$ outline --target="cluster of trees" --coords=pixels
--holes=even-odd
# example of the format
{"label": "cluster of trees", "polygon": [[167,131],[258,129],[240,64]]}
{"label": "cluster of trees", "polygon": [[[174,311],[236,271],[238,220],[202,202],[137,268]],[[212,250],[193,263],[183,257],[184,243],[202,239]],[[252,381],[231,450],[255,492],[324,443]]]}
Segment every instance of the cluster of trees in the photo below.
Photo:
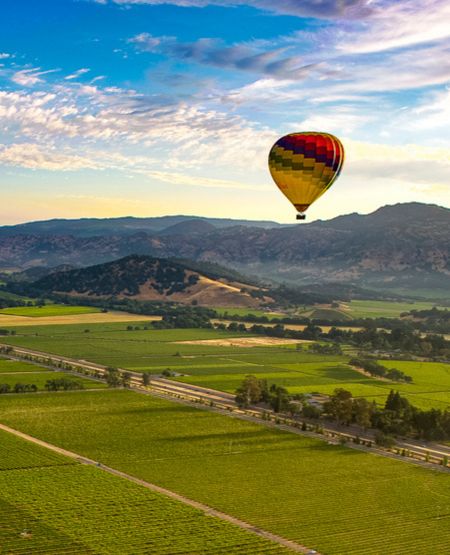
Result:
{"label": "cluster of trees", "polygon": [[112,367],[108,367],[105,372],[104,378],[109,387],[130,387],[131,383],[132,375],[129,371],[120,372],[118,368]]}
{"label": "cluster of trees", "polygon": [[408,383],[412,383],[413,380],[411,376],[406,375],[404,372],[399,370],[395,368],[387,368],[376,361],[372,359],[362,358],[353,358],[349,360],[349,364],[355,367],[364,369],[367,372],[373,376],[378,377],[382,377],[387,378],[393,381],[398,381]]}
{"label": "cluster of trees", "polygon": [[78,390],[83,389],[83,385],[79,381],[73,380],[63,377],[64,378],[51,379],[46,381],[45,385],[46,391],[57,391],[62,390],[66,391],[73,390]]}
{"label": "cluster of trees", "polygon": [[431,331],[435,333],[450,333],[450,310],[446,309],[439,309],[434,307],[429,310],[411,310],[410,312],[401,314],[402,317],[414,319],[412,323],[416,329],[423,331]]}
{"label": "cluster of trees", "polygon": [[274,384],[269,386],[266,379],[259,379],[252,375],[247,375],[240,386],[237,388],[235,400],[238,406],[242,408],[247,408],[251,405],[256,405],[262,403],[271,407],[274,412],[297,412],[297,408],[292,401],[299,400],[302,396],[291,396],[285,388]]}
{"label": "cluster of trees", "polygon": [[342,349],[340,345],[335,343],[327,343],[323,344],[319,343],[314,343],[309,345],[309,351],[316,354],[329,355],[343,355]]}
{"label": "cluster of trees", "polygon": [[420,333],[396,328],[391,331],[373,328],[367,328],[360,330],[352,330],[333,327],[325,334],[319,326],[312,323],[307,324],[303,331],[288,329],[281,324],[273,326],[266,326],[255,324],[247,329],[244,324],[232,322],[227,326],[217,326],[220,328],[235,332],[243,332],[247,331],[251,333],[284,338],[331,341],[335,343],[344,343],[353,345],[363,350],[391,352],[396,351],[431,358],[450,359],[450,342],[440,335],[430,335],[423,337]]}
{"label": "cluster of trees", "polygon": [[236,391],[235,401],[240,408],[247,408],[252,405],[262,405],[270,407],[276,413],[288,413],[292,416],[300,415],[306,418],[324,418],[343,426],[355,425],[365,429],[372,429],[377,430],[376,441],[381,444],[387,445],[394,435],[406,436],[411,435],[428,440],[450,440],[450,412],[437,409],[423,410],[411,405],[407,398],[401,396],[399,392],[391,391],[383,408],[374,403],[360,397],[353,397],[352,393],[342,388],[337,388],[325,403],[321,409],[308,403],[305,395],[290,395],[285,388],[274,384],[269,386],[266,380],[260,379],[253,375],[247,375]]}
{"label": "cluster of trees", "polygon": [[179,306],[179,307],[168,309],[163,316],[162,320],[153,322],[152,325],[155,329],[192,328],[213,328],[212,324],[210,320],[216,312],[207,308],[196,306]]}
{"label": "cluster of trees", "polygon": [[232,310],[225,314],[226,319],[237,322],[244,322],[265,324],[269,323],[273,324],[296,325],[307,325],[311,323],[317,326],[337,326],[344,327],[349,325],[350,321],[352,326],[367,329],[380,329],[391,330],[396,329],[411,333],[415,331],[430,332],[441,334],[450,333],[450,311],[435,308],[425,311],[413,311],[401,314],[401,318],[364,318],[346,319],[328,318],[324,317],[311,319],[306,317],[284,316],[270,317],[266,315],[258,315],[252,314],[242,315],[232,314]]}
{"label": "cluster of trees", "polygon": [[15,335],[16,335],[16,331],[15,330],[1,329],[0,330],[0,336]]}
{"label": "cluster of trees", "polygon": [[399,392],[391,391],[383,408],[379,408],[375,402],[371,403],[363,398],[354,398],[349,391],[339,388],[334,393],[324,405],[324,416],[343,425],[356,424],[364,428],[371,428],[382,432],[385,436],[394,435],[412,435],[429,440],[445,440],[450,439],[450,412],[437,409],[423,410],[411,405],[407,398],[401,396]]}
{"label": "cluster of trees", "polygon": [[450,358],[450,341],[447,341],[443,336],[431,334],[423,337],[419,332],[396,328],[389,332],[383,329],[367,328],[358,331],[346,330],[332,328],[327,335],[329,338],[339,342],[346,342],[367,350],[397,351],[414,354],[418,356],[431,357],[446,359]]}
{"label": "cluster of trees", "polygon": [[36,392],[39,388],[34,384],[27,384],[17,383],[12,387],[8,384],[0,384],[0,394],[9,393],[23,393]]}

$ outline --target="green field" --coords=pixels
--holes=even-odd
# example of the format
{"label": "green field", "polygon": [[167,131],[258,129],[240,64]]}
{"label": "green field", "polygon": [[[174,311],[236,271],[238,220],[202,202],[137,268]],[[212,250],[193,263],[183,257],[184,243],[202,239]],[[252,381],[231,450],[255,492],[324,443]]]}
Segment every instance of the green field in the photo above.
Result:
{"label": "green field", "polygon": [[212,307],[217,313],[219,317],[229,316],[233,316],[233,315],[242,317],[250,314],[251,315],[259,317],[265,316],[269,318],[269,319],[273,318],[282,317],[286,315],[279,312],[274,312],[256,309],[248,308],[222,307]]}
{"label": "green field", "polygon": [[375,318],[388,317],[395,318],[399,317],[401,313],[413,310],[428,310],[436,306],[434,303],[422,301],[408,302],[381,301],[363,300],[353,300],[348,303],[342,304],[340,309],[344,308],[349,315],[354,318]]}
{"label": "green field", "polygon": [[[81,306],[74,306],[54,304],[51,304],[40,307],[36,306],[28,307],[19,307],[7,308],[0,310],[0,314],[29,317],[46,317],[65,316],[100,312],[101,310],[95,307]],[[0,323],[1,325],[1,318]]]}
{"label": "green field", "polygon": [[38,390],[45,390],[45,383],[49,380],[65,378],[78,383],[84,388],[89,389],[103,388],[107,387],[105,383],[91,380],[86,378],[67,373],[50,370],[37,365],[23,362],[7,360],[0,358],[0,384],[8,384],[13,388],[15,384],[19,383],[26,384],[33,384],[37,386]]}
{"label": "green field", "polygon": [[[13,398],[0,397],[0,415],[3,423],[205,503],[257,526],[297,541],[329,555],[432,554],[450,552],[450,481],[447,475],[393,460],[281,431],[131,392],[110,390],[77,394],[26,396]],[[109,487],[96,490],[97,494],[109,495]],[[98,524],[93,517],[91,527]],[[259,553],[245,550],[241,553]]]}
{"label": "green field", "polygon": [[248,348],[181,344],[177,341],[226,338],[240,335],[212,330],[144,330],[141,322],[137,331],[126,331],[126,324],[90,324],[90,333],[84,333],[85,325],[33,326],[26,329],[16,328],[18,335],[2,338],[3,342],[131,370],[159,374],[167,369],[183,375],[175,378],[180,381],[230,392],[234,392],[248,373],[285,387],[292,393],[317,393],[331,394],[337,386],[347,389],[357,396],[364,396],[383,404],[391,389],[399,390],[415,405],[422,409],[450,407],[450,365],[441,363],[420,363],[395,361],[384,361],[387,367],[402,370],[413,377],[413,383],[409,384],[379,380],[361,375],[346,364],[348,357],[316,355],[286,347],[258,347]]}
{"label": "green field", "polygon": [[85,555],[90,554],[118,555],[153,554],[239,554],[250,553],[273,554],[288,554],[290,551],[215,518],[205,516],[202,512],[123,479],[112,476],[101,470],[76,463],[71,460],[4,432],[0,431],[0,547],[1,554]]}
{"label": "green field", "polygon": [[39,367],[34,364],[29,363],[20,361],[11,360],[0,358],[0,381],[1,379],[1,374],[5,373],[10,374],[16,373],[33,372],[39,371]]}

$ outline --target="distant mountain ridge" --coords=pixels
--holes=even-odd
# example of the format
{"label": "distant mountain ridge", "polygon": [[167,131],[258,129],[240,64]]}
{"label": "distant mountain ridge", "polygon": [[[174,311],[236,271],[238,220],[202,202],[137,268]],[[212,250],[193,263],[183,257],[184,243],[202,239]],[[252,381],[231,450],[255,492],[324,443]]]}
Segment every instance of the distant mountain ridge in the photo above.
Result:
{"label": "distant mountain ridge", "polygon": [[91,236],[76,236],[72,234],[40,234],[18,233],[14,235],[4,234],[0,231],[0,269],[22,269],[38,266],[50,267],[65,264],[79,267],[113,260],[132,254],[139,254],[162,258],[178,258],[216,263],[229,268],[234,268],[247,275],[254,275],[297,284],[331,282],[351,283],[371,289],[416,289],[437,288],[450,293],[450,210],[434,205],[409,203],[383,207],[368,215],[351,214],[329,220],[296,225],[267,227],[244,225],[227,225],[218,228],[211,220],[190,217],[183,221],[170,219],[170,224],[158,232],[116,233]]}
{"label": "distant mountain ridge", "polygon": [[116,235],[121,236],[130,235],[138,233],[156,234],[170,232],[170,228],[189,224],[193,227],[207,224],[211,229],[232,227],[238,225],[266,228],[279,227],[283,225],[273,221],[259,221],[219,218],[212,218],[196,216],[171,215],[167,216],[143,218],[133,217],[105,218],[57,219],[31,222],[14,225],[0,226],[0,237],[19,235],[71,235],[75,237],[84,237]]}

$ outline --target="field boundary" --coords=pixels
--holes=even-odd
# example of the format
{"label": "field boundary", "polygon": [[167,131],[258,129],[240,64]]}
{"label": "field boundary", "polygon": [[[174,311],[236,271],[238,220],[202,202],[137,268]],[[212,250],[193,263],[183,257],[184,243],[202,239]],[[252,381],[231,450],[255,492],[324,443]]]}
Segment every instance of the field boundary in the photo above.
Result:
{"label": "field boundary", "polygon": [[215,517],[237,526],[249,532],[271,541],[289,549],[294,552],[306,554],[311,553],[322,555],[317,551],[257,527],[230,515],[217,510],[209,506],[157,485],[138,478],[89,458],[67,450],[45,441],[39,439],[0,423],[0,430],[4,431],[27,441],[74,460],[82,464],[93,466],[106,472],[144,487],[152,491],[168,497],[202,511],[205,515]]}

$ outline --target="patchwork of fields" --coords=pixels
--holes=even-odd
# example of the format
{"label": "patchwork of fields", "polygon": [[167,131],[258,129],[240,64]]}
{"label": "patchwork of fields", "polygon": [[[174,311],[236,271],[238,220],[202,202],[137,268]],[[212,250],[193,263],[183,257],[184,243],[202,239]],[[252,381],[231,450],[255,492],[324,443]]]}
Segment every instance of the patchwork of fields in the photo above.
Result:
{"label": "patchwork of fields", "polygon": [[[450,482],[447,475],[371,454],[367,454],[243,421],[128,391],[108,391],[93,392],[0,397],[1,422],[25,432],[200,501],[257,526],[312,547],[328,555],[394,553],[398,555],[417,553],[424,555],[450,552]],[[101,486],[92,483],[94,469],[84,469],[89,476],[75,478],[76,469],[68,467],[60,482],[56,472],[55,487],[75,483],[77,487],[66,498],[76,506],[55,511],[59,502],[44,495],[46,488],[53,488],[45,481],[24,479],[25,493],[37,500],[42,488],[43,500],[39,502],[50,526],[73,527],[71,538],[82,542],[87,535],[107,536],[103,527],[105,522],[118,538],[123,538],[119,522],[127,519],[129,540],[138,541],[144,528],[158,522],[160,508],[153,516],[146,513],[148,506],[144,501],[129,502],[125,494],[123,506],[114,501],[123,495],[117,488],[130,488],[135,496],[144,495],[127,484],[109,484],[106,476]],[[102,499],[103,517],[89,502],[96,497]],[[12,503],[15,490],[11,484],[7,490],[7,502]],[[117,553],[104,545],[103,550],[95,543],[96,553]],[[239,553],[265,553],[261,550],[244,547]],[[86,514],[92,511],[92,523],[86,523]],[[124,519],[122,510],[133,513]],[[171,516],[170,523],[178,525],[177,519]],[[130,529],[129,522],[139,523]],[[193,537],[197,528],[192,526]]]}
{"label": "patchwork of fields", "polygon": [[87,334],[83,325],[38,326],[15,328],[17,335],[2,338],[3,342],[107,365],[120,367],[140,372],[159,374],[167,369],[177,373],[176,380],[233,393],[247,374],[254,374],[261,378],[285,387],[292,393],[319,393],[330,394],[339,386],[352,392],[354,396],[363,396],[383,404],[391,389],[400,390],[417,408],[450,408],[450,365],[441,363],[390,361],[382,362],[389,368],[395,367],[413,377],[413,383],[409,384],[379,380],[362,375],[348,366],[346,356],[329,356],[308,354],[304,345],[302,351],[295,350],[295,345],[249,347],[183,343],[187,341],[216,340],[227,340],[240,335],[216,330],[144,330],[143,323],[138,321],[133,324],[133,331],[126,331],[127,324],[113,323],[91,325]]}
{"label": "patchwork of fields", "polygon": [[0,430],[0,552],[17,555],[34,553],[61,555],[102,554],[106,555],[167,554],[241,554],[256,553],[276,555],[289,554],[289,550],[244,531],[236,526],[205,515],[200,511],[92,467],[85,466]]}

